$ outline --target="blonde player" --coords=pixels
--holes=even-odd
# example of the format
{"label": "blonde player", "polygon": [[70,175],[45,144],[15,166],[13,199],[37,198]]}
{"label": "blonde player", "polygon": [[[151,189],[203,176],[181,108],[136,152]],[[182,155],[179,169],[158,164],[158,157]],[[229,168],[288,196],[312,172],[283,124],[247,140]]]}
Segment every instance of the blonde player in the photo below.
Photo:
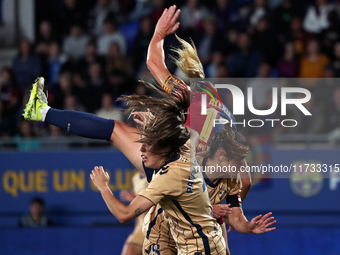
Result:
{"label": "blonde player", "polygon": [[[165,91],[171,94],[177,91],[178,86],[185,84],[171,75],[165,64],[165,58],[163,48],[163,43],[166,36],[175,32],[179,25],[177,21],[180,11],[176,10],[176,6],[172,6],[164,11],[156,26],[154,35],[150,43],[148,51],[148,57],[147,64],[149,69],[153,74],[157,81],[162,84]],[[167,221],[159,208],[154,208],[149,213],[144,225],[144,231],[146,235],[143,252],[157,252],[175,254],[176,250],[167,248],[171,245],[171,238],[166,230]],[[204,78],[203,68],[197,55],[195,47],[177,37],[183,47],[175,50],[173,50],[178,53],[179,59],[174,59],[177,66],[190,78]],[[201,134],[205,133],[205,139],[200,136],[200,144],[199,151],[206,151],[208,143],[213,134],[221,130],[210,128],[208,134],[207,129],[203,129],[205,123],[208,119],[194,111],[195,107],[199,109],[201,104],[200,100],[201,96],[196,93],[193,97],[191,104],[191,108],[189,120],[187,124]],[[231,112],[224,105],[218,105],[212,110],[217,113],[216,118],[231,120],[235,123],[235,120]],[[243,201],[251,187],[251,180],[249,174],[242,174],[243,187],[241,193]],[[214,206],[214,211],[226,214],[223,210],[223,205],[218,206]],[[211,198],[214,203],[218,204],[213,197],[213,190],[219,190],[211,187]],[[227,236],[225,232],[224,236],[227,242]],[[161,221],[163,226],[158,226]],[[245,159],[242,163],[246,164]],[[213,215],[217,217],[220,215]]]}
{"label": "blonde player", "polygon": [[[156,25],[154,33],[149,45],[147,57],[147,65],[154,77],[167,93],[173,94],[177,92],[178,87],[185,86],[184,82],[172,76],[165,63],[165,56],[163,48],[165,37],[175,32],[179,26],[177,19],[180,13],[180,9],[176,10],[176,6],[172,5],[169,9],[165,9],[162,15]],[[222,130],[222,125],[217,125],[213,128],[211,124],[205,122],[210,120],[204,115],[200,114],[201,106],[201,93],[195,93],[192,97],[187,124],[189,127],[197,131],[199,135],[199,146],[197,146],[198,151],[205,151],[208,147],[209,141],[215,133]],[[203,79],[205,76],[202,65],[198,57],[196,49],[192,42],[192,45],[178,37],[177,38],[182,47],[174,49],[172,50],[177,53],[178,57],[173,59],[178,68],[189,78],[199,78]],[[215,119],[236,122],[234,117],[230,110],[223,104],[218,104],[214,106],[209,104],[207,108],[213,110],[216,114]],[[241,194],[242,199],[244,200],[251,186],[251,179],[249,173],[241,173],[241,177],[243,186]],[[231,126],[236,130],[236,125]],[[207,126],[210,128],[205,128]]]}
{"label": "blonde player", "polygon": [[[91,114],[77,111],[61,110],[55,109],[48,106],[47,98],[44,92],[44,78],[39,76],[32,87],[30,97],[23,114],[25,119],[29,121],[42,121],[59,127],[73,134],[84,137],[106,140],[112,142],[114,146],[120,150],[139,171],[143,172],[149,170],[144,167],[139,154],[139,145],[135,142],[139,137],[137,129],[129,126],[123,122],[115,120],[101,118]],[[172,90],[177,80],[171,76],[164,62],[163,41],[165,35],[172,33],[177,29],[179,24],[175,22],[180,12],[178,10],[175,14],[176,7],[172,6],[169,10],[166,9],[156,27],[155,34],[150,43],[147,63],[149,68],[157,80],[168,92],[173,93]],[[189,76],[194,78],[204,77],[203,68],[197,56],[195,49],[189,48],[190,44],[181,41],[186,50],[179,52],[181,59],[175,63]],[[245,194],[249,191],[245,188],[250,186],[250,180],[249,176],[246,178],[242,176],[243,188],[241,192]],[[151,175],[153,170],[150,170]]]}
{"label": "blonde player", "polygon": [[[142,233],[142,229],[144,218],[147,212],[141,214],[136,221],[134,231],[130,234],[125,242],[124,247],[123,245],[122,255],[135,255],[142,254],[142,248],[144,240],[144,234]],[[122,190],[120,193],[120,197],[121,201],[126,202],[130,202],[143,190],[147,188],[148,184],[145,176],[140,174],[141,173],[136,173],[132,178],[133,190]]]}
{"label": "blonde player", "polygon": [[128,96],[123,99],[129,103],[133,103],[133,109],[147,109],[151,111],[154,117],[147,126],[141,127],[141,137],[138,141],[143,144],[140,148],[141,156],[145,166],[156,169],[148,188],[142,191],[127,207],[114,197],[108,186],[109,177],[102,167],[95,167],[91,175],[91,179],[100,192],[110,211],[121,222],[132,220],[158,203],[165,212],[169,220],[171,234],[175,241],[178,249],[178,254],[225,254],[225,245],[220,226],[211,215],[211,206],[207,190],[201,173],[190,167],[190,144],[186,144],[190,136],[190,131],[185,125],[187,117],[186,112],[190,103],[189,91],[183,86],[175,97],[160,91],[165,98],[157,99],[145,96]]}

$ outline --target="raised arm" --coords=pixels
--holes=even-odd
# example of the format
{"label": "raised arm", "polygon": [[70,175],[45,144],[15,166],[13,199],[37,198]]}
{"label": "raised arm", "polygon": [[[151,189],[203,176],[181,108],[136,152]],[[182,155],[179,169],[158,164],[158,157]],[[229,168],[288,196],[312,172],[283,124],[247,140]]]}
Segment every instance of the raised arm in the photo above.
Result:
{"label": "raised arm", "polygon": [[177,30],[179,26],[179,22],[176,22],[180,12],[179,8],[176,12],[176,6],[174,5],[167,9],[164,10],[162,15],[158,21],[156,25],[155,31],[148,48],[147,59],[147,64],[148,68],[151,72],[159,84],[162,85],[170,73],[166,66],[165,61],[165,56],[163,48],[164,40],[166,36],[173,33]]}
{"label": "raised arm", "polygon": [[138,196],[127,206],[120,202],[113,194],[110,189],[108,185],[110,177],[109,177],[108,173],[104,171],[103,167],[96,167],[92,171],[90,176],[94,184],[100,192],[107,206],[110,211],[121,223],[125,223],[132,220],[136,218],[141,214],[149,209],[154,205],[151,201],[144,197]]}

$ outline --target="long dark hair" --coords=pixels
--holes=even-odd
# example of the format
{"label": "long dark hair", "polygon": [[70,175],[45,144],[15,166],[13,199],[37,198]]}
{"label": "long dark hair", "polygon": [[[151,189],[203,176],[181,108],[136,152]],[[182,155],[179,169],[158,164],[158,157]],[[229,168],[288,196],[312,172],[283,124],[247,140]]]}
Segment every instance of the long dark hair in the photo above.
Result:
{"label": "long dark hair", "polygon": [[249,152],[249,147],[245,137],[240,133],[233,130],[228,124],[224,124],[222,131],[214,134],[209,144],[209,148],[204,155],[204,156],[209,158],[213,158],[216,153],[219,149],[223,149],[225,151],[226,155],[229,159],[236,160],[243,160]]}
{"label": "long dark hair", "polygon": [[159,86],[144,82],[146,86],[157,92],[161,95],[161,98],[156,98],[144,95],[132,95],[121,97],[118,100],[127,102],[128,107],[127,111],[142,111],[146,110],[151,112],[154,116],[146,126],[139,126],[141,137],[137,142],[144,143],[151,146],[150,152],[154,154],[163,156],[168,158],[174,155],[183,153],[185,149],[183,145],[190,139],[190,130],[185,124],[188,117],[188,110],[190,103],[190,92],[185,85],[180,85],[175,95],[171,95],[163,91],[161,87]]}

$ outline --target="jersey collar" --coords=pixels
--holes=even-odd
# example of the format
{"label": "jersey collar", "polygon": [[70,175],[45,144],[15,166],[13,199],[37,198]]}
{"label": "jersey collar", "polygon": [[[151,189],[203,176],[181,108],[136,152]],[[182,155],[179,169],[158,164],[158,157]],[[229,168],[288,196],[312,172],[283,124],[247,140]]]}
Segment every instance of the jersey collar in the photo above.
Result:
{"label": "jersey collar", "polygon": [[[206,171],[202,171],[203,176],[205,180],[206,184],[213,188],[216,188],[219,183],[220,183],[221,179],[220,179],[215,183],[210,180],[207,176],[205,172]],[[205,166],[206,168],[206,163],[208,159],[208,157],[205,157],[202,162],[203,170],[204,168]]]}
{"label": "jersey collar", "polygon": [[180,158],[180,154],[177,154],[172,157],[171,158],[171,159],[162,165],[159,169],[155,170],[155,174],[157,174],[159,170],[160,170],[170,163],[179,159]]}

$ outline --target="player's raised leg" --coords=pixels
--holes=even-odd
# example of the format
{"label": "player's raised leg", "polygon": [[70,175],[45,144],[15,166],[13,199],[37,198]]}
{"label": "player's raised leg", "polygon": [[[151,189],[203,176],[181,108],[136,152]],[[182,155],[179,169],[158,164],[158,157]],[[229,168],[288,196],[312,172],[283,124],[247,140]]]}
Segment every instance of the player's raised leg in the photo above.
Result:
{"label": "player's raised leg", "polygon": [[26,120],[31,121],[42,121],[59,127],[71,133],[82,137],[100,139],[110,141],[131,161],[138,170],[143,171],[143,165],[140,157],[139,146],[135,141],[139,139],[138,129],[129,126],[123,122],[110,119],[101,118],[93,114],[82,112],[66,110],[60,110],[52,108],[48,106],[47,98],[44,92],[44,78],[39,76],[36,80],[32,88],[29,100],[25,108],[23,115]]}

